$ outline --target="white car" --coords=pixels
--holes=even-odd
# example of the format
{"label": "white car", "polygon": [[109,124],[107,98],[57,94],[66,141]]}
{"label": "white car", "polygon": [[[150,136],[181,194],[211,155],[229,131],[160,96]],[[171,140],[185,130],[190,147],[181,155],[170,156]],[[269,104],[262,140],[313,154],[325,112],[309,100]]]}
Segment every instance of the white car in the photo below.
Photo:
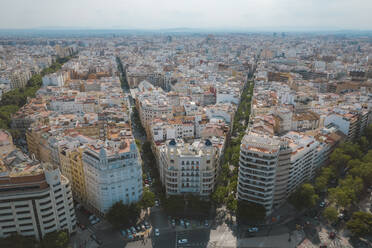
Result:
{"label": "white car", "polygon": [[185,244],[189,241],[186,239],[180,239],[179,241],[178,239],[178,244]]}
{"label": "white car", "polygon": [[160,236],[160,234],[159,229],[156,228],[154,232],[155,234],[155,236]]}

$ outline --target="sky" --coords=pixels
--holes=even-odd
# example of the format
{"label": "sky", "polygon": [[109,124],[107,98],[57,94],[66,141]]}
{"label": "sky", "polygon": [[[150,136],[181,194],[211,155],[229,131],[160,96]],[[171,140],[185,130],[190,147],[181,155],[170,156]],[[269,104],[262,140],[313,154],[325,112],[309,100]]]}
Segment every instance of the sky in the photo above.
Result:
{"label": "sky", "polygon": [[107,29],[157,29],[180,28],[225,29],[252,29],[257,30],[261,29],[280,30],[286,29],[305,30],[309,29],[322,30],[337,30],[342,29],[365,30],[372,30],[372,0],[0,0],[0,29],[54,28],[84,28]]}

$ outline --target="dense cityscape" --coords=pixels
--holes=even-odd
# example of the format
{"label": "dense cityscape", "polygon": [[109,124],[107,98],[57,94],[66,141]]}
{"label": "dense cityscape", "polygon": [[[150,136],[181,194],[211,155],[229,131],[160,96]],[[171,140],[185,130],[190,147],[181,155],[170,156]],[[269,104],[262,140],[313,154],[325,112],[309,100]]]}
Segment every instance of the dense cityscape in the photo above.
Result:
{"label": "dense cityscape", "polygon": [[0,247],[161,247],[364,247],[372,247],[372,38],[367,35],[353,35],[282,32],[250,33],[202,33],[182,32],[130,34],[116,34],[56,37],[18,36],[4,35],[0,39]]}

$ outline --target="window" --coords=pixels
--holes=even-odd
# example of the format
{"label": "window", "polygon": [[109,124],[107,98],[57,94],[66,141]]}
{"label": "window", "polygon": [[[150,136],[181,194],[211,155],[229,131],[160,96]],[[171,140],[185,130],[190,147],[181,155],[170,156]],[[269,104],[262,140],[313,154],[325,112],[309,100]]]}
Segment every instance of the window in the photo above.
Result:
{"label": "window", "polygon": [[22,224],[18,225],[23,227],[24,226],[32,226],[32,223],[24,223],[26,224]]}
{"label": "window", "polygon": [[30,217],[24,217],[22,218],[18,218],[19,221],[24,220],[30,220],[32,218]]}
{"label": "window", "polygon": [[19,211],[21,212],[17,212],[17,214],[29,214],[31,212],[27,211]]}
{"label": "window", "polygon": [[14,228],[16,226],[14,225],[10,225],[6,226],[1,227],[5,229],[10,228]]}
{"label": "window", "polygon": [[4,223],[8,222],[12,221],[11,222],[15,221],[12,219],[3,219],[5,220],[0,220],[0,223]]}

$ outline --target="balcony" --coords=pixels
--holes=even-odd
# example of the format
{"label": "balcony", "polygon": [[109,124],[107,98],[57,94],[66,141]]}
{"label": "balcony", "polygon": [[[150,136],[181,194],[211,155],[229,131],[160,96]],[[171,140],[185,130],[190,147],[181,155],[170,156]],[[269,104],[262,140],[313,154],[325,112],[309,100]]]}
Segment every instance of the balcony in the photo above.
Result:
{"label": "balcony", "polygon": [[[244,187],[244,190],[239,184],[238,189],[238,193],[249,197],[253,197],[259,199],[263,201],[267,201],[272,199],[273,195],[271,194],[262,194],[267,192],[264,191],[262,192],[254,190],[248,189],[247,191]],[[256,193],[258,194],[253,194]]]}
{"label": "balcony", "polygon": [[258,170],[264,172],[271,172],[275,171],[275,166],[271,166],[258,164],[253,162],[247,162],[239,161],[240,166],[241,166],[248,169],[253,169]]}

